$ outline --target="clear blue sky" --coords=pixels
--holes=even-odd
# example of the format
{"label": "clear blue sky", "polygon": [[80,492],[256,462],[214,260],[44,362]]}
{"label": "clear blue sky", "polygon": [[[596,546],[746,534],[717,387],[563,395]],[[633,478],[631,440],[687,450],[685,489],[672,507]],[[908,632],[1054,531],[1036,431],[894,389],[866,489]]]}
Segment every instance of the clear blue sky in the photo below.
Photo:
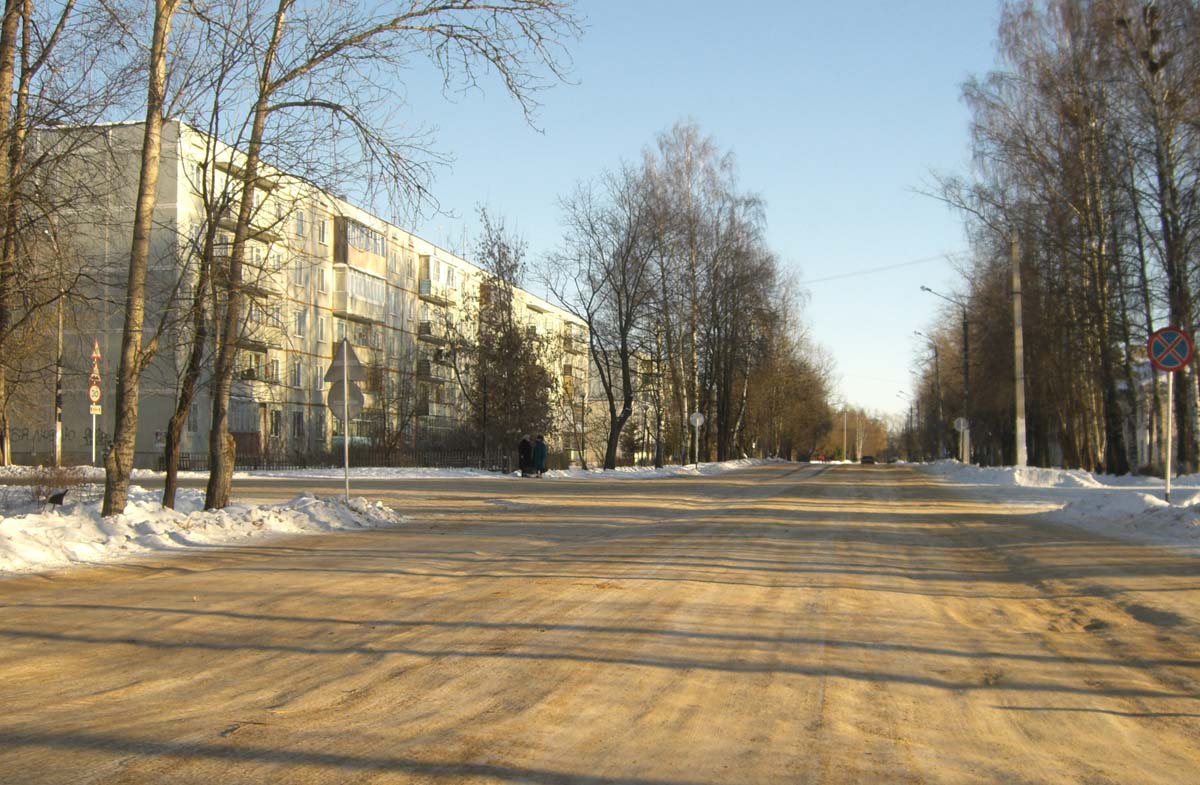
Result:
{"label": "clear blue sky", "polygon": [[813,336],[836,360],[839,394],[852,404],[892,414],[907,409],[897,392],[911,388],[911,369],[921,341],[912,334],[931,325],[941,302],[918,290],[921,283],[949,293],[959,282],[949,263],[939,258],[885,272],[826,280],[831,277],[965,251],[960,219],[935,200],[913,192],[929,182],[929,171],[961,170],[968,163],[967,113],[959,97],[963,80],[992,68],[998,7],[994,0],[917,0],[913,2],[764,2],[737,4],[704,0],[594,0],[580,4],[588,29],[574,49],[573,81],[544,93],[535,131],[494,81],[450,104],[435,85],[409,84],[410,97],[423,121],[437,127],[436,147],[454,157],[451,168],[439,170],[432,189],[444,208],[459,217],[432,216],[415,227],[420,235],[458,249],[465,234],[475,231],[474,206],[481,203],[500,214],[528,240],[534,260],[555,247],[560,235],[557,200],[580,182],[639,154],[677,120],[690,119],[737,158],[743,187],[766,198],[769,242],[808,293],[803,314]]}

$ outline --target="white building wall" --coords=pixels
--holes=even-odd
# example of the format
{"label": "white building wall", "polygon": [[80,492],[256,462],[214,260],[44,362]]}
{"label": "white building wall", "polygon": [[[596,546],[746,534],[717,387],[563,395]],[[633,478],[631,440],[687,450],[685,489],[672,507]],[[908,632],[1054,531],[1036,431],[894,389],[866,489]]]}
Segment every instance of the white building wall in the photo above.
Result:
{"label": "white building wall", "polygon": [[[322,380],[340,337],[347,334],[363,362],[383,369],[372,378],[365,408],[378,408],[394,399],[396,389],[411,389],[425,404],[404,425],[427,433],[462,422],[465,412],[453,380],[437,361],[440,344],[435,334],[444,314],[463,317],[465,305],[477,299],[481,271],[466,260],[338,198],[282,173],[266,170],[262,175],[273,187],[261,190],[260,238],[248,244],[247,267],[264,271],[248,277],[247,331],[239,353],[239,376],[234,385],[230,424],[243,450],[257,440],[260,450],[275,457],[323,454],[335,445],[336,422],[324,405],[329,386]],[[196,180],[203,175],[204,136],[176,121],[165,125],[147,304],[147,330],[157,325],[170,291],[188,267],[188,238],[205,220]],[[101,178],[115,176],[120,186],[79,212],[78,246],[112,274],[110,296],[124,291],[142,126],[130,124],[109,126],[80,160]],[[172,331],[143,379],[136,450],[138,466],[156,465],[188,353]],[[97,434],[102,447],[111,434],[116,369],[124,314],[121,306],[98,308],[84,319],[91,327],[68,337],[67,353],[90,355],[93,338],[100,342],[103,399]],[[74,457],[89,455],[90,429],[85,374],[70,385],[64,400],[65,451]],[[519,292],[528,323],[544,333],[584,332],[581,322],[529,292]],[[184,454],[206,455],[212,402],[204,377],[185,429]],[[29,427],[23,439],[14,439],[16,457],[39,457],[39,440]],[[586,379],[586,355],[578,355],[572,373]],[[386,427],[394,431],[398,413],[388,411]],[[115,149],[111,161],[101,151],[105,140]],[[563,371],[561,357],[548,366]],[[53,432],[51,416],[43,424]],[[29,412],[31,424],[41,415]]]}

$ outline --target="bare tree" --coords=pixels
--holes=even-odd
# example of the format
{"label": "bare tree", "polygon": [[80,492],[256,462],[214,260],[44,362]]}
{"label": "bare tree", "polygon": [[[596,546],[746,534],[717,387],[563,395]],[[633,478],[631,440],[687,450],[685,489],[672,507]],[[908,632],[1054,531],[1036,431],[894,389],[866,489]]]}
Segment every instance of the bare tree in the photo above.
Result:
{"label": "bare tree", "polygon": [[[412,147],[370,122],[370,102],[380,96],[402,101],[401,91],[387,86],[387,80],[402,70],[410,56],[428,57],[441,71],[447,85],[474,87],[483,69],[493,71],[526,112],[534,110],[536,92],[543,85],[538,74],[543,69],[556,78],[562,75],[565,39],[578,31],[569,3],[558,0],[503,0],[486,3],[458,0],[406,4],[398,12],[379,15],[346,1],[307,7],[293,0],[279,0],[277,7],[262,14],[264,36],[246,41],[255,50],[256,78],[247,95],[250,110],[241,171],[243,186],[227,272],[228,290],[216,358],[207,507],[223,507],[228,503],[235,450],[228,429],[228,403],[237,347],[228,337],[234,335],[242,306],[242,276],[246,242],[263,149],[270,138],[270,122],[302,127],[319,114],[335,118],[339,128],[354,140],[361,156],[378,166],[382,180],[418,198],[425,193],[424,170],[411,159]],[[369,58],[371,68],[360,65]]]}
{"label": "bare tree", "polygon": [[615,469],[621,430],[631,415],[639,380],[639,362],[649,354],[647,338],[654,295],[654,264],[662,249],[663,236],[659,231],[658,203],[643,171],[628,166],[604,176],[598,184],[580,187],[572,197],[563,200],[565,235],[562,248],[554,254],[547,284],[556,301],[587,324],[592,365],[603,391],[609,415],[604,468]]}

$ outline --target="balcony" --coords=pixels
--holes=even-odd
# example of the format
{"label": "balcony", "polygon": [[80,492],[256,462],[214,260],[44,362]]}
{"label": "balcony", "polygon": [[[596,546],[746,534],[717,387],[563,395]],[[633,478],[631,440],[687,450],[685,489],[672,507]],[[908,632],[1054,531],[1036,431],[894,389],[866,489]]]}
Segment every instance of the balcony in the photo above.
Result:
{"label": "balcony", "polygon": [[446,306],[454,303],[454,292],[447,287],[428,278],[422,278],[419,282],[419,297],[423,300],[434,304]]}
{"label": "balcony", "polygon": [[242,283],[242,290],[251,296],[263,299],[267,299],[279,296],[284,291],[278,275],[273,275],[265,271],[260,270],[246,269],[248,274]]}
{"label": "balcony", "polygon": [[[219,160],[214,163],[215,168],[229,175],[234,179],[241,181],[246,180],[246,172],[244,167],[239,163],[235,163],[228,160]],[[270,191],[274,189],[278,186],[278,182],[273,178],[262,173],[261,165],[258,174],[255,180],[255,187],[263,190]]]}
{"label": "balcony", "polygon": [[386,323],[386,286],[382,279],[347,267],[335,267],[335,282],[332,303],[334,315],[351,321],[381,323]]}
{"label": "balcony", "polygon": [[[278,242],[281,238],[282,220],[278,217],[270,214],[260,205],[256,205],[249,221],[247,239],[270,243]],[[236,201],[219,216],[218,225],[231,233],[236,232],[239,207]]]}
{"label": "balcony", "polygon": [[444,344],[449,342],[449,337],[441,325],[430,321],[422,321],[418,323],[418,339],[432,343],[439,344]]}
{"label": "balcony", "polygon": [[563,349],[565,353],[580,355],[587,353],[587,343],[582,337],[578,337],[570,334],[563,334]]}
{"label": "balcony", "polygon": [[264,335],[256,333],[252,335],[243,335],[238,337],[236,344],[239,348],[258,353],[263,355],[267,352],[270,345],[266,340]]}
{"label": "balcony", "polygon": [[453,419],[455,413],[454,408],[451,404],[428,401],[418,401],[416,408],[416,415],[423,417],[432,417],[443,418],[447,421]]}
{"label": "balcony", "polygon": [[356,297],[352,293],[342,290],[335,290],[333,294],[332,305],[334,315],[338,317],[353,321],[382,323],[386,321],[386,311],[385,306],[369,302]]}
{"label": "balcony", "polygon": [[453,381],[454,377],[453,373],[453,369],[445,365],[433,362],[429,359],[419,359],[417,366],[417,376],[419,380],[424,381],[438,383],[445,383]]}

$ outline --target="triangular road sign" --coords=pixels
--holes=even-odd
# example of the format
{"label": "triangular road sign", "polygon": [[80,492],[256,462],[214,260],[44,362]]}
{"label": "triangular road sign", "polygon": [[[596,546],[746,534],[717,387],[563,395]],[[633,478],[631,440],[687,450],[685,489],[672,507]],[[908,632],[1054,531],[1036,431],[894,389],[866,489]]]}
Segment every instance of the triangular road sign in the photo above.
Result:
{"label": "triangular road sign", "polygon": [[367,379],[367,373],[366,369],[358,358],[347,340],[343,339],[338,346],[332,363],[324,376],[325,382],[336,382],[340,384],[343,378],[343,365],[346,369],[346,377],[351,381],[363,381]]}

